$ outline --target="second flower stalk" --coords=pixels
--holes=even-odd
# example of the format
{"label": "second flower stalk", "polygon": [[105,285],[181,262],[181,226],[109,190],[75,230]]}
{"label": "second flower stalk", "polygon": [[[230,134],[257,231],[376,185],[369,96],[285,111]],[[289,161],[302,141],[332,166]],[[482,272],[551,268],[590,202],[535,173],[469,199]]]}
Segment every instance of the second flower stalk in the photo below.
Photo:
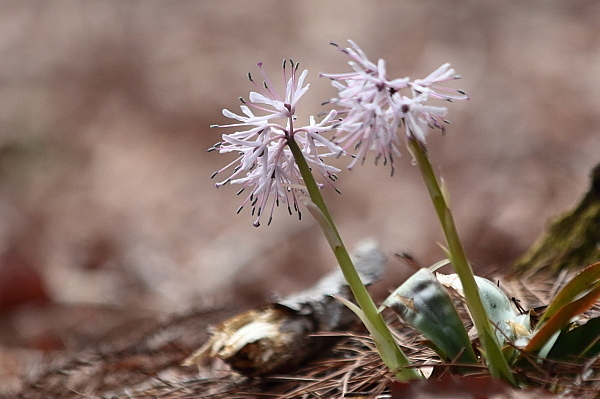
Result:
{"label": "second flower stalk", "polygon": [[465,293],[465,301],[470,312],[482,346],[490,373],[493,377],[506,380],[514,384],[516,383],[509,366],[502,352],[494,331],[482,302],[477,284],[471,267],[467,259],[455,226],[454,220],[445,194],[439,184],[424,148],[418,140],[408,138],[408,144],[409,150],[417,163],[440,222],[447,244],[447,255],[453,268],[460,279]]}

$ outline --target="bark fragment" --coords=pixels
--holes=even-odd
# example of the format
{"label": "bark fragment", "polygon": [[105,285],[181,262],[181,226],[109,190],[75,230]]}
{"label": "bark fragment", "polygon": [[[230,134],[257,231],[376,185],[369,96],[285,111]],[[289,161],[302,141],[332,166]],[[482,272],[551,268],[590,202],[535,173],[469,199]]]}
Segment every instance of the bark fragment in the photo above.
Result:
{"label": "bark fragment", "polygon": [[[356,321],[356,316],[332,295],[340,296],[349,299],[351,295],[342,273],[337,269],[318,282],[315,286],[257,310],[252,310],[236,315],[217,326],[206,343],[183,362],[184,366],[196,365],[200,367],[218,358],[224,361],[237,371],[245,375],[253,376],[289,370],[332,343],[330,338],[311,336],[317,332],[327,332],[344,329]],[[373,241],[366,241],[358,248],[353,257],[357,269],[364,283],[369,284],[380,278],[384,270],[385,258]]]}

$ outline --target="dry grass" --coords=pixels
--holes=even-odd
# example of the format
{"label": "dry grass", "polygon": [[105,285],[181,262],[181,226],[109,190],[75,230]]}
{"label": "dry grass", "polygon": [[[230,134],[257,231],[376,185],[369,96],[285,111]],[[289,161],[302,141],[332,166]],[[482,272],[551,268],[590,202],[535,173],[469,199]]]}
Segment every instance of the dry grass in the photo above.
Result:
{"label": "dry grass", "polygon": [[[354,331],[336,333],[317,334],[321,336],[337,336],[340,340],[331,351],[289,374],[268,376],[261,378],[245,378],[228,372],[219,377],[208,377],[167,381],[156,379],[152,382],[152,387],[144,387],[118,397],[139,399],[150,397],[172,399],[195,398],[247,398],[296,399],[321,398],[380,398],[389,397],[389,386],[395,379],[376,353],[372,340],[367,334]],[[517,378],[525,387],[541,389],[545,392],[561,392],[563,397],[596,398],[600,390],[600,358],[592,359],[585,362],[569,362],[545,361],[529,356],[516,371]],[[431,374],[430,379],[438,380],[449,374],[464,372],[464,366],[457,364],[443,364],[432,350],[421,340],[416,332],[400,323],[391,315],[388,321],[395,329],[399,341],[415,367]],[[557,284],[546,280],[532,284],[510,281],[505,284],[509,287],[518,287],[522,290],[529,286],[529,295],[521,301],[528,307],[532,298],[542,299],[553,291],[548,288]],[[485,377],[487,373],[485,366],[470,366],[467,375]],[[599,311],[597,306],[591,313]]]}

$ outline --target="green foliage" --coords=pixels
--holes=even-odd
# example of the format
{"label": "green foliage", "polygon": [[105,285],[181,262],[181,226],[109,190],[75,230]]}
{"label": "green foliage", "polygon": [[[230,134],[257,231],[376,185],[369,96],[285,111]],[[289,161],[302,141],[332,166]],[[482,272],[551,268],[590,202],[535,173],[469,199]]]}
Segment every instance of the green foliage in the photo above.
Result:
{"label": "green foliage", "polygon": [[456,360],[460,363],[467,364],[477,364],[477,359],[473,351],[467,332],[449,295],[442,285],[428,269],[420,269],[392,293],[383,304],[396,312],[405,322],[409,324],[431,341],[437,353],[445,360]]}
{"label": "green foliage", "polygon": [[[552,350],[548,346],[548,342],[556,336],[564,328],[570,324],[572,319],[594,306],[600,297],[600,262],[589,266],[578,274],[561,289],[549,305],[546,311],[540,319],[537,325],[530,341],[523,351],[528,353],[541,355],[543,357]],[[596,331],[596,340],[600,333]],[[579,355],[573,351],[572,356]]]}
{"label": "green foliage", "polygon": [[583,325],[570,329],[566,327],[559,337],[549,354],[548,357],[554,360],[562,360],[572,362],[582,362],[585,360],[600,356],[600,316],[589,321]]}
{"label": "green foliage", "polygon": [[[482,302],[491,323],[495,328],[495,339],[500,346],[504,345],[503,353],[513,367],[518,364],[525,367],[529,363],[520,361],[531,355],[543,358],[581,363],[600,356],[600,318],[589,319],[583,326],[573,322],[581,319],[580,315],[595,305],[600,297],[600,262],[587,267],[565,284],[549,304],[532,332],[530,328],[529,314],[517,314],[506,294],[490,280],[477,276],[475,278]],[[384,301],[383,305],[392,309],[406,323],[410,325],[430,341],[440,358],[464,364],[476,364],[477,359],[473,351],[465,327],[447,290],[454,290],[462,295],[463,287],[457,275],[434,275],[430,269],[420,269],[400,286]],[[485,349],[482,345],[479,350],[485,354]],[[482,332],[478,332],[480,340]]]}

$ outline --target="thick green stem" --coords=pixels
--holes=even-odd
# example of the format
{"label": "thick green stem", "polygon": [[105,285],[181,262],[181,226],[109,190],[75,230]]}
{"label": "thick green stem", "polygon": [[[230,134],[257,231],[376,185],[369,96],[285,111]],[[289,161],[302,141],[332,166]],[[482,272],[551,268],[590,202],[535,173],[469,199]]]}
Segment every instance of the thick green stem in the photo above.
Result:
{"label": "thick green stem", "polygon": [[417,369],[411,368],[409,359],[405,356],[382,317],[362,281],[344,245],[309,167],[300,149],[294,139],[290,138],[288,143],[303,178],[308,193],[312,202],[320,214],[317,218],[322,229],[335,255],[344,276],[359,306],[368,322],[372,334],[379,353],[386,366],[395,374],[399,381],[422,378],[421,374]]}
{"label": "thick green stem", "polygon": [[441,224],[447,243],[450,261],[462,284],[466,302],[479,336],[491,375],[496,378],[501,378],[515,384],[515,380],[504,357],[482,302],[472,269],[467,259],[456,229],[452,215],[438,181],[423,147],[418,140],[409,137],[408,142],[409,149],[419,166],[421,174],[426,184],[430,196]]}

